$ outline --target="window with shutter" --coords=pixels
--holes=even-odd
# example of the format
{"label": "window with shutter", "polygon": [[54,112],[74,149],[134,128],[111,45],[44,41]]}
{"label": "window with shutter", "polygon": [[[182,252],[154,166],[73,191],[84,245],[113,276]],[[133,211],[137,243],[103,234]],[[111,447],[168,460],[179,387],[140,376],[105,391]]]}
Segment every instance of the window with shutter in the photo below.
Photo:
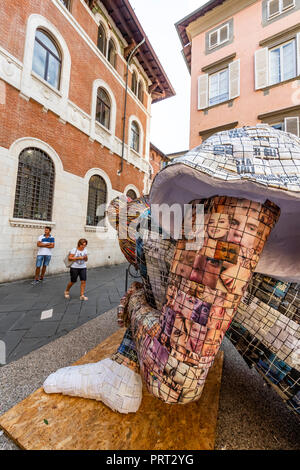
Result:
{"label": "window with shutter", "polygon": [[294,134],[299,137],[299,117],[288,117],[284,119],[284,130],[293,134]]}
{"label": "window with shutter", "polygon": [[291,8],[295,6],[295,0],[282,0],[282,10],[285,10]]}
{"label": "window with shutter", "polygon": [[218,46],[229,40],[229,24],[227,24],[209,34],[209,47],[210,49]]}
{"label": "window with shutter", "polygon": [[220,29],[220,43],[224,42],[228,40],[229,30],[228,25],[225,25],[224,27]]}
{"label": "window with shutter", "polygon": [[198,77],[198,110],[204,109],[208,107],[208,74],[203,74]]}
{"label": "window with shutter", "polygon": [[295,0],[270,0],[268,3],[268,19],[272,19],[272,18],[285,12],[285,11],[295,7]]}
{"label": "window with shutter", "polygon": [[239,96],[240,94],[240,59],[234,61],[229,64],[229,99],[233,99]]}
{"label": "window with shutter", "polygon": [[210,106],[229,100],[229,79],[228,68],[214,74],[210,75],[209,80],[209,106]]}
{"label": "window with shutter", "polygon": [[280,13],[280,0],[272,0],[268,2],[268,17],[270,18]]}
{"label": "window with shutter", "polygon": [[209,46],[210,48],[214,47],[218,45],[218,33],[217,31],[212,33],[211,33],[209,37]]}
{"label": "window with shutter", "polygon": [[261,89],[268,86],[269,85],[268,72],[268,58],[269,52],[268,48],[262,48],[264,49],[260,49],[255,52],[255,88],[256,90]]}
{"label": "window with shutter", "polygon": [[295,39],[293,40],[269,50],[269,75],[270,79],[269,84],[271,85],[287,80],[291,79],[297,75],[296,58],[296,43]]}

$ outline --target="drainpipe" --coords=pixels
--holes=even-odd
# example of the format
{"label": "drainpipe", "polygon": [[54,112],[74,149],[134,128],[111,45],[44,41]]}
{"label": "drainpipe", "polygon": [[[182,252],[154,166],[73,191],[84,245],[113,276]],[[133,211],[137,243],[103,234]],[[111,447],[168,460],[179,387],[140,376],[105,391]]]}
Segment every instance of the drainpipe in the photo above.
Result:
{"label": "drainpipe", "polygon": [[124,102],[123,126],[122,139],[122,149],[121,162],[121,166],[119,170],[117,171],[117,175],[120,176],[123,170],[124,153],[125,145],[125,136],[126,116],[127,99],[128,89],[128,75],[129,65],[132,58],[136,52],[139,47],[145,42],[145,38],[143,38],[143,39],[133,50],[130,54],[127,60],[126,75],[125,97]]}

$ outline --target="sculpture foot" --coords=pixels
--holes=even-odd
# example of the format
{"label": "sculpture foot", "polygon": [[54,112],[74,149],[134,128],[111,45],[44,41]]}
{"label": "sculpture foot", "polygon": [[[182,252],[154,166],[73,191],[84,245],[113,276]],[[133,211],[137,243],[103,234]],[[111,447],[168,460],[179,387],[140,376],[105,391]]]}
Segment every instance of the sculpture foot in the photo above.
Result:
{"label": "sculpture foot", "polygon": [[60,369],[48,377],[43,384],[44,391],[47,393],[61,393],[65,395],[82,397],[101,401],[113,410],[122,413],[136,412],[140,405],[142,398],[142,381],[140,376],[125,366],[117,363],[109,358],[107,358],[96,363],[67,367]]}

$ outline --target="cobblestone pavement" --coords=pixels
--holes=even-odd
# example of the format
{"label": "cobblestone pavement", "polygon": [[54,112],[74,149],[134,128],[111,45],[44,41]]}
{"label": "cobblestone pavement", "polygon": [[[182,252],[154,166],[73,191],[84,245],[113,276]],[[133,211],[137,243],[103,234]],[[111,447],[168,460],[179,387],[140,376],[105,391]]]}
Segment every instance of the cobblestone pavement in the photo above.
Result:
{"label": "cobblestone pavement", "polygon": [[[70,300],[64,299],[64,290],[69,280],[69,273],[47,277],[43,282],[33,286],[30,280],[18,281],[4,284],[0,284],[0,366],[16,360],[65,334],[118,305],[121,297],[125,291],[125,281],[127,264],[101,267],[88,270],[88,276],[86,294],[89,300],[84,302],[79,300],[80,292],[80,281],[70,290]],[[134,280],[129,276],[129,282]]]}

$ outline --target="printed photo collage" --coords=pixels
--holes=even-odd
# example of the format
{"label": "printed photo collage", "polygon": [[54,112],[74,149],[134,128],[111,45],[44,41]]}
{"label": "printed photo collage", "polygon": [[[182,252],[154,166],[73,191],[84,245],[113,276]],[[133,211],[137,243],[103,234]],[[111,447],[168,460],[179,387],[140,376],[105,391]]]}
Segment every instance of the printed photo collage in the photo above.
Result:
{"label": "printed photo collage", "polygon": [[[161,299],[166,295],[167,302],[163,308],[160,318],[161,331],[157,338],[147,334],[143,346],[138,353],[144,377],[152,393],[169,402],[184,402],[200,393],[208,371],[215,357],[225,333],[229,326],[241,297],[245,291],[264,244],[278,216],[278,209],[270,203],[263,204],[232,198],[215,197],[205,203],[205,235],[204,244],[200,251],[185,250],[187,239],[178,240],[173,261],[170,265],[171,271],[168,279],[167,274],[168,265],[165,261],[163,253],[169,253],[167,243],[163,247],[153,247],[153,242],[146,241],[143,247],[147,268],[147,287],[155,285],[155,300],[160,286],[162,294]],[[150,284],[148,271],[152,272]],[[176,379],[170,377],[169,370]],[[183,375],[183,370],[190,371]]]}

